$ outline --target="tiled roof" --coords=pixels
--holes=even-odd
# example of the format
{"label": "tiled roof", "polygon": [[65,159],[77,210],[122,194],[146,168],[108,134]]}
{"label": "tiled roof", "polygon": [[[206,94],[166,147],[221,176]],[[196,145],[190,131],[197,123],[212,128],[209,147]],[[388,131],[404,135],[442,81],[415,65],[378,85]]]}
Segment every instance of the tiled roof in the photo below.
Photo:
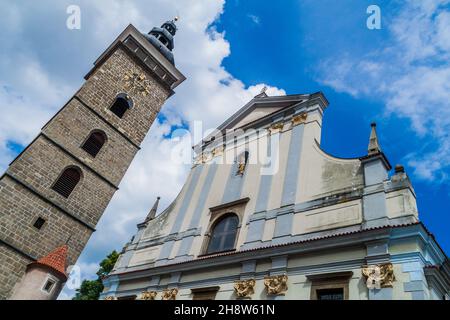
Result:
{"label": "tiled roof", "polygon": [[[357,230],[338,233],[324,236],[320,236],[302,240],[297,241],[259,247],[248,249],[231,251],[208,255],[200,256],[196,258],[169,264],[162,266],[170,266],[182,264],[187,264],[196,261],[209,259],[222,256],[226,256],[239,254],[252,251],[257,251],[265,249],[281,247],[299,244],[321,240],[325,239],[338,237],[361,233],[376,230],[391,228],[399,228],[412,226],[417,225],[421,225],[430,236],[432,235],[421,222],[414,222],[410,223],[401,224],[393,225],[386,225]],[[144,271],[145,269],[138,270],[128,271],[117,273],[114,275],[120,275]]]}
{"label": "tiled roof", "polygon": [[43,265],[48,267],[55,271],[56,271],[65,278],[67,278],[66,271],[65,273],[66,267],[66,262],[68,247],[67,245],[64,245],[57,248],[53,251],[51,252],[47,255],[32,263],[32,264],[37,265]]}

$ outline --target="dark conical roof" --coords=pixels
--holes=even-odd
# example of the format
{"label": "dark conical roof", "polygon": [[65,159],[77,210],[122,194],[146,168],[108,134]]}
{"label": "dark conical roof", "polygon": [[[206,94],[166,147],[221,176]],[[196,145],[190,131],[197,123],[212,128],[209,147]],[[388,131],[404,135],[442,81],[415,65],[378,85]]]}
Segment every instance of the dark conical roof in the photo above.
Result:
{"label": "dark conical roof", "polygon": [[165,57],[174,65],[174,59],[172,51],[174,47],[174,42],[173,38],[176,33],[177,29],[174,19],[170,21],[167,21],[162,24],[161,27],[154,27],[149,33],[144,35],[151,44]]}

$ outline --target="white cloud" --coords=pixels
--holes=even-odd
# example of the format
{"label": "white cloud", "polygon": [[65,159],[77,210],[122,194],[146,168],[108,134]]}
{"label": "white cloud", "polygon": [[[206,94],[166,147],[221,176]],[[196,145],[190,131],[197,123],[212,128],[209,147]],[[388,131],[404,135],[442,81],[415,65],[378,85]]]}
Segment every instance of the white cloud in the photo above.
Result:
{"label": "white cloud", "polygon": [[[0,36],[6,44],[0,50],[0,108],[5,111],[0,119],[0,167],[5,169],[13,154],[6,147],[6,141],[16,141],[25,145],[37,134],[40,128],[66,101],[77,89],[90,64],[123,29],[128,23],[132,23],[142,31],[148,32],[153,27],[181,12],[181,19],[177,24],[179,29],[175,38],[175,64],[188,78],[177,90],[177,94],[167,102],[163,110],[170,123],[155,122],[113,199],[77,264],[95,266],[113,249],[119,250],[136,231],[136,224],[144,219],[156,196],[161,196],[160,211],[172,201],[180,190],[189,169],[187,165],[181,165],[171,159],[172,148],[179,142],[163,138],[170,130],[170,125],[184,121],[203,120],[205,129],[217,126],[260,91],[264,84],[255,85],[248,88],[225,70],[221,64],[224,58],[230,54],[230,44],[224,39],[224,35],[209,26],[222,14],[224,0],[189,1],[167,0],[137,1],[78,1],[81,11],[81,30],[71,30],[65,29],[66,7],[74,1],[59,1],[57,5],[52,1],[28,2],[20,6],[10,3],[4,7],[6,20],[0,20]],[[267,94],[271,95],[286,94],[283,90],[268,86]],[[74,292],[66,289],[60,298],[69,298]]]}
{"label": "white cloud", "polygon": [[437,143],[434,149],[408,155],[405,159],[414,169],[417,176],[430,181],[441,181],[448,178],[447,172],[450,166],[450,150],[448,133],[450,129],[450,110],[447,105],[450,100],[450,36],[448,30],[450,23],[450,15],[448,8],[449,0],[433,1],[407,1],[398,14],[385,25],[391,33],[390,43],[376,52],[369,52],[365,57],[356,57],[349,54],[338,59],[334,57],[322,64],[323,77],[320,81],[338,91],[346,92],[354,96],[378,96],[385,101],[387,114],[403,117],[409,119],[414,130],[420,137],[429,137]]}

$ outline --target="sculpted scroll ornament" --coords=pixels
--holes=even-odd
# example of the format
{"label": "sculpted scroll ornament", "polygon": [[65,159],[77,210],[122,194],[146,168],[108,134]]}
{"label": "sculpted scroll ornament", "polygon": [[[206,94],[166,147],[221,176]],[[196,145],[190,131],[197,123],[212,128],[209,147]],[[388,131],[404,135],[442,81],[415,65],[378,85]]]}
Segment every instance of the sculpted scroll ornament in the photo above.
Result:
{"label": "sculpted scroll ornament", "polygon": [[392,287],[395,280],[394,272],[393,269],[393,265],[390,263],[385,263],[387,264],[364,266],[362,269],[362,273],[366,278],[366,284],[368,289],[378,289],[386,287]]}
{"label": "sculpted scroll ornament", "polygon": [[176,296],[178,292],[178,289],[176,288],[172,288],[174,289],[167,289],[162,292],[162,300],[175,300]]}
{"label": "sculpted scroll ornament", "polygon": [[287,284],[288,276],[286,275],[278,275],[274,276],[270,276],[264,278],[264,284],[267,290],[267,293],[270,294],[275,295],[284,293],[288,289]]}
{"label": "sculpted scroll ornament", "polygon": [[254,292],[255,281],[254,279],[251,279],[247,280],[235,281],[234,288],[235,292],[238,297],[247,297],[253,294]]}
{"label": "sculpted scroll ornament", "polygon": [[145,291],[143,292],[142,292],[141,296],[141,300],[155,300],[157,293],[156,291]]}
{"label": "sculpted scroll ornament", "polygon": [[107,298],[106,296],[104,300],[116,300],[118,299],[114,296],[107,296]]}
{"label": "sculpted scroll ornament", "polygon": [[284,124],[280,122],[280,123],[273,124],[269,129],[270,134],[274,134],[279,132],[283,129],[284,125]]}
{"label": "sculpted scroll ornament", "polygon": [[303,113],[298,115],[297,115],[292,118],[292,125],[295,126],[297,125],[305,122],[307,118],[307,113]]}
{"label": "sculpted scroll ornament", "polygon": [[217,147],[212,150],[212,153],[213,157],[222,155],[224,151],[224,147],[223,146],[221,147]]}
{"label": "sculpted scroll ornament", "polygon": [[150,94],[150,81],[146,79],[146,77],[143,73],[139,74],[136,72],[130,72],[125,75],[123,79],[124,83],[124,87],[128,90],[134,93],[139,93],[143,95],[144,97]]}

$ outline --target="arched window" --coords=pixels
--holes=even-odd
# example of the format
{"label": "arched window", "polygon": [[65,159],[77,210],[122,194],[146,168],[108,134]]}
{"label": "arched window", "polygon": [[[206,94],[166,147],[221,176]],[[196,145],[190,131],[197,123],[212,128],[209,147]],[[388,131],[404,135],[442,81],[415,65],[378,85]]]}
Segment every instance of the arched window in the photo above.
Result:
{"label": "arched window", "polygon": [[207,254],[211,253],[224,251],[233,249],[234,248],[237,232],[239,221],[238,217],[234,214],[227,214],[222,217],[216,222],[211,231],[211,235],[207,250]]}
{"label": "arched window", "polygon": [[61,195],[67,198],[71,193],[80,180],[81,178],[81,171],[79,168],[75,167],[68,167],[70,168],[66,168],[57,180],[52,187],[53,190],[57,192]]}
{"label": "arched window", "polygon": [[91,156],[96,157],[96,156],[104,144],[106,140],[106,136],[104,132],[97,130],[91,133],[82,146],[83,151],[84,150],[91,155]]}
{"label": "arched window", "polygon": [[132,107],[132,102],[128,95],[122,93],[117,96],[115,101],[111,107],[110,109],[114,114],[120,118],[122,118],[126,111]]}

